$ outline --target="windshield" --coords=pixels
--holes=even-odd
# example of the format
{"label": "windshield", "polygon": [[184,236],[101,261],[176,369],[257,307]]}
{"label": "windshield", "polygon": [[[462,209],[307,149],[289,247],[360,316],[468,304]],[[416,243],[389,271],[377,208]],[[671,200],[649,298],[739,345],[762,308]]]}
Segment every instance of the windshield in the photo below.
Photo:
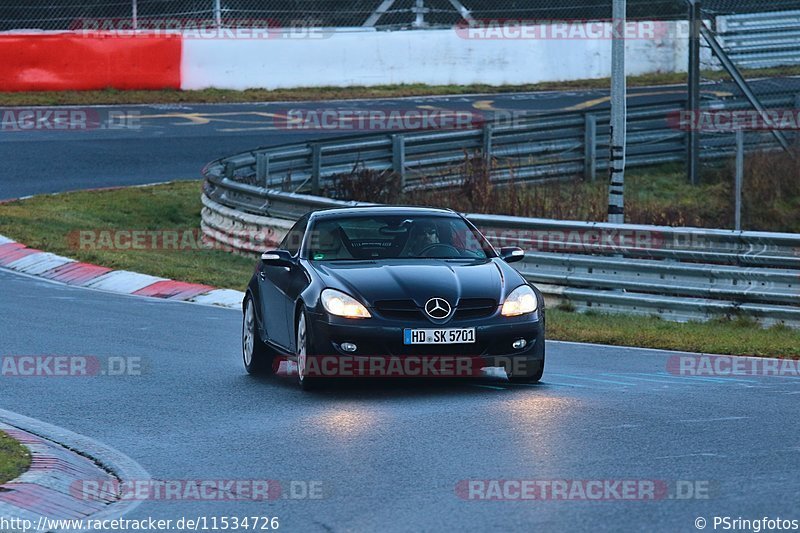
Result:
{"label": "windshield", "polygon": [[311,229],[306,241],[309,259],[316,261],[366,260],[414,258],[463,259],[484,259],[495,255],[486,240],[462,219],[454,216],[415,216],[373,215],[324,219],[318,220]]}

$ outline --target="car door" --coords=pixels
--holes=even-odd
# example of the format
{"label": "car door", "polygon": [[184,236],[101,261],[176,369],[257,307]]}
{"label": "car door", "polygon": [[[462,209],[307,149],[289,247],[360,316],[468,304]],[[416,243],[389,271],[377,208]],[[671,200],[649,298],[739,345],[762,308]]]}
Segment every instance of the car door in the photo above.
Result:
{"label": "car door", "polygon": [[289,348],[294,351],[296,347],[295,328],[296,330],[296,317],[295,315],[296,303],[299,298],[301,293],[309,286],[311,279],[303,266],[301,261],[298,260],[290,270],[288,278],[289,278],[287,289],[284,294],[285,298],[285,307],[286,327],[289,334]]}
{"label": "car door", "polygon": [[[259,270],[259,281],[261,293],[261,314],[266,330],[267,338],[273,343],[289,351],[293,345],[294,330],[287,325],[294,319],[288,317],[290,293],[293,277],[296,273],[297,267],[274,266],[261,263]],[[308,221],[308,217],[304,216],[291,228],[278,248],[289,252],[297,260],[301,243]]]}

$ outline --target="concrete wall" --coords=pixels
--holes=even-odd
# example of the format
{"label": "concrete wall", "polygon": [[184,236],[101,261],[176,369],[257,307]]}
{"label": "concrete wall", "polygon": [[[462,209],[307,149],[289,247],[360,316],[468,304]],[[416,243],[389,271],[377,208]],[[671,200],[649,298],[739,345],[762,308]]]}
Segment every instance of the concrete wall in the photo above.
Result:
{"label": "concrete wall", "polygon": [[[211,87],[236,89],[335,86],[370,86],[386,84],[484,84],[495,85],[563,81],[609,77],[611,40],[606,38],[579,37],[571,38],[497,38],[475,39],[456,29],[377,32],[340,30],[329,33],[322,32],[317,38],[235,39],[184,39],[182,66],[182,88],[199,89]],[[686,72],[688,44],[685,22],[657,23],[655,37],[632,38],[627,41],[627,71],[630,76],[651,73]],[[595,23],[610,27],[611,23]]]}
{"label": "concrete wall", "polygon": [[[304,36],[284,32],[232,34],[223,30],[200,34],[188,32],[167,34],[145,33],[119,35],[108,31],[19,33],[0,34],[0,56],[4,76],[0,76],[0,91],[53,90],[182,88],[186,89],[221,88],[225,89],[371,86],[389,84],[477,84],[502,85],[604,78],[610,76],[610,22],[589,23],[569,23],[564,29],[552,24],[527,26],[494,34],[487,32],[474,34],[464,28],[383,32],[352,29],[321,30]],[[626,42],[628,75],[687,71],[687,22],[639,22]]]}

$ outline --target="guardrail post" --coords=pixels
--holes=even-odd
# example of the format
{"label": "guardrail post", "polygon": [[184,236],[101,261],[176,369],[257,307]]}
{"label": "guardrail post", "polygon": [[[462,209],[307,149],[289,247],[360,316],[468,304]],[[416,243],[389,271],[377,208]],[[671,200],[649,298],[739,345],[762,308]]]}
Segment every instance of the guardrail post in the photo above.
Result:
{"label": "guardrail post", "polygon": [[320,181],[322,161],[321,145],[315,143],[312,146],[312,173],[311,177],[312,185],[312,195],[319,195],[320,191]]}
{"label": "guardrail post", "polygon": [[740,231],[741,227],[742,193],[744,167],[744,147],[745,133],[743,129],[739,128],[736,131],[736,150],[735,173],[735,230]]}
{"label": "guardrail post", "polygon": [[490,165],[492,157],[493,149],[493,125],[487,123],[483,128],[483,136],[482,143],[483,157],[487,165]]}
{"label": "guardrail post", "polygon": [[405,137],[401,134],[394,134],[392,137],[392,151],[393,171],[400,177],[401,185],[401,190],[405,190],[406,178],[406,168],[405,161],[406,157],[405,148]]}
{"label": "guardrail post", "polygon": [[235,169],[233,164],[231,161],[227,161],[224,165],[224,177],[228,179],[232,179],[234,177]]}
{"label": "guardrail post", "polygon": [[[687,105],[690,116],[696,116],[700,109],[700,27],[703,23],[702,19],[701,0],[689,0],[689,23],[690,27],[688,69],[688,90]],[[687,173],[689,182],[693,185],[699,184],[699,172],[700,134],[695,127],[690,127],[687,132]]]}
{"label": "guardrail post", "polygon": [[596,159],[597,137],[597,128],[596,115],[587,112],[584,117],[585,121],[584,134],[584,176],[587,181],[596,181]]}
{"label": "guardrail post", "polygon": [[262,184],[264,188],[268,188],[269,172],[269,155],[265,153],[260,153],[256,155],[256,178],[258,183]]}

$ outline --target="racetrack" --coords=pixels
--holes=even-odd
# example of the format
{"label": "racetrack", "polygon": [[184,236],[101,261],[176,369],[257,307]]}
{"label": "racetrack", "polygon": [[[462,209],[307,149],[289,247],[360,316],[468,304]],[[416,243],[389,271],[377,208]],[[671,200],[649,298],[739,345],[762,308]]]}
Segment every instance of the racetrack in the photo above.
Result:
{"label": "racetrack", "polygon": [[[1,377],[0,402],[4,408],[76,431],[116,448],[140,463],[156,479],[256,479],[320,481],[325,498],[268,502],[145,501],[129,517],[175,519],[185,516],[277,515],[286,531],[445,530],[620,530],[691,531],[697,516],[783,516],[795,509],[800,490],[800,459],[794,415],[800,380],[777,377],[698,378],[667,373],[668,353],[635,349],[550,343],[544,382],[535,386],[513,386],[496,377],[456,382],[365,383],[305,394],[287,378],[254,378],[245,374],[240,361],[239,312],[187,304],[121,296],[64,286],[0,271],[0,335],[3,355],[43,354],[142,357],[142,376],[48,377]],[[459,479],[686,480],[708,482],[710,499],[681,501],[472,501],[459,498],[455,490]]]}
{"label": "racetrack", "polygon": [[[536,386],[513,386],[500,377],[451,382],[370,382],[305,394],[287,378],[254,378],[246,375],[240,361],[240,312],[195,305],[117,295],[53,284],[0,269],[0,355],[69,355],[141,357],[144,369],[142,376],[48,377],[0,377],[0,406],[100,440],[138,461],[155,479],[271,479],[321,482],[324,498],[269,502],[146,501],[129,517],[278,516],[285,531],[526,530],[633,530],[692,531],[696,518],[784,516],[796,509],[800,490],[800,450],[795,416],[800,379],[781,377],[699,378],[668,373],[669,352],[550,342],[544,380]],[[1,132],[0,158],[4,163],[0,199],[48,192],[198,178],[201,165],[216,158],[257,146],[317,137],[319,132],[289,133],[265,126],[259,112],[299,107],[318,108],[329,104],[256,104],[134,108],[143,115],[139,130]],[[456,494],[457,482],[472,479],[601,480],[685,480],[709,486],[709,499],[642,501],[469,501]],[[581,108],[606,106],[605,91],[588,91],[339,103],[335,106],[440,107],[487,110]],[[675,87],[636,89],[632,98],[672,98]]]}

